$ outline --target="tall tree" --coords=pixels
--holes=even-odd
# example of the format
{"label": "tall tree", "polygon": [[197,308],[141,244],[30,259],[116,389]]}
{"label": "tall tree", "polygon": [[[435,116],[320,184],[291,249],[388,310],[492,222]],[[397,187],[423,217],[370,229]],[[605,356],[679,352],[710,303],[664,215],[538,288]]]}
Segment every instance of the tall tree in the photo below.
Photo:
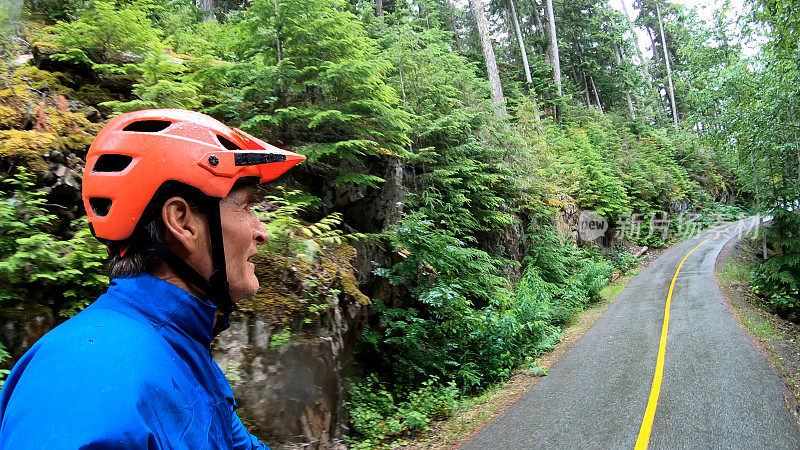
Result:
{"label": "tall tree", "polygon": [[282,27],[282,22],[279,13],[279,9],[278,0],[274,0],[274,15],[276,23],[275,25],[276,39],[276,44],[277,62],[280,63],[282,59],[281,31]]}
{"label": "tall tree", "polygon": [[634,42],[637,53],[638,58],[641,64],[645,65],[645,62],[641,48],[641,46],[636,35],[633,23],[630,19],[625,0],[620,0],[625,17],[625,20],[633,37]]}
{"label": "tall tree", "polygon": [[476,23],[486,64],[489,79],[491,87],[491,97],[495,107],[495,111],[497,115],[502,116],[507,115],[504,97],[495,55],[491,40],[489,33],[489,28],[484,9],[481,0],[469,0],[470,8]]}
{"label": "tall tree", "polygon": [[532,82],[531,72],[526,49],[521,30],[514,0],[509,0],[510,12],[512,19],[520,50],[527,83],[530,85]]}
{"label": "tall tree", "polygon": [[554,71],[554,80],[557,88],[557,92],[559,97],[563,96],[561,77],[561,72],[559,52],[557,39],[555,17],[552,0],[546,0],[546,6],[548,18],[548,34],[550,42],[548,48],[553,65]]}
{"label": "tall tree", "polygon": [[660,6],[657,2],[655,3],[658,21],[661,37],[665,63],[666,67],[668,82],[668,89],[673,121],[676,128],[678,125],[678,118],[677,107],[675,101],[673,82],[669,56],[663,25],[663,22],[660,10]]}
{"label": "tall tree", "polygon": [[[625,90],[626,97],[629,113],[632,119],[635,119],[635,113],[632,99],[629,88]],[[620,49],[618,45],[614,43],[613,48],[616,58],[618,67],[622,67],[622,63],[623,61]]]}

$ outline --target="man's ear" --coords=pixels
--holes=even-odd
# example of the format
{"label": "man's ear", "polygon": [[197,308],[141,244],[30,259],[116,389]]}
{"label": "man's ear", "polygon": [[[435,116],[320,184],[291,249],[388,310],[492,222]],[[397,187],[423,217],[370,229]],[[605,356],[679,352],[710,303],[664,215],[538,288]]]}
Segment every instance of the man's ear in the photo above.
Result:
{"label": "man's ear", "polygon": [[162,207],[161,211],[162,219],[164,224],[165,242],[169,245],[171,241],[178,245],[172,250],[179,254],[185,251],[188,254],[198,252],[205,243],[201,241],[204,238],[202,217],[192,209],[185,199],[176,196],[168,199]]}

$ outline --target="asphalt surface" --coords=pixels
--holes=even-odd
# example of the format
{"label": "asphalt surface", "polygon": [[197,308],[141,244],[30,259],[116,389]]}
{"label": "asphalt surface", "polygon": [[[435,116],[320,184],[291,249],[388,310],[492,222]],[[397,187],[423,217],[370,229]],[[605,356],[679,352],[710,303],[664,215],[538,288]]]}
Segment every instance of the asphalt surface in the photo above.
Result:
{"label": "asphalt surface", "polygon": [[725,243],[737,234],[738,224],[713,229],[672,247],[632,279],[616,301],[585,335],[550,368],[549,374],[508,410],[461,447],[465,449],[572,448],[634,448],[651,390],[669,285],[680,262],[689,251],[707,238],[716,235],[687,258],[678,276],[672,297],[662,385],[648,448],[800,448],[800,433],[785,404],[784,395],[791,395],[780,378],[735,319],[714,277],[715,260]]}

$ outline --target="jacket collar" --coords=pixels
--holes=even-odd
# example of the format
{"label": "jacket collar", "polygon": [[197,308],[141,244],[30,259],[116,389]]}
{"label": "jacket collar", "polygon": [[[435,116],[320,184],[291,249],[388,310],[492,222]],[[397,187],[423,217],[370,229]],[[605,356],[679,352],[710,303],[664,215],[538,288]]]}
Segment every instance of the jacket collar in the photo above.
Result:
{"label": "jacket collar", "polygon": [[147,273],[142,273],[135,277],[129,278],[116,278],[111,281],[107,294],[111,295],[139,312],[159,329],[166,326],[176,328],[207,347],[216,335],[214,325],[217,309],[209,300],[200,298],[168,282]]}

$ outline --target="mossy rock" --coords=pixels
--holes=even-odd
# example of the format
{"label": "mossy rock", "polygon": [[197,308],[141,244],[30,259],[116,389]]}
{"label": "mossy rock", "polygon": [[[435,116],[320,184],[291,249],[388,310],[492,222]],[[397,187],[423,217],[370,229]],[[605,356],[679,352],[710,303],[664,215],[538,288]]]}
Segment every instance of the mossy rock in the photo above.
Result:
{"label": "mossy rock", "polygon": [[37,172],[45,170],[46,166],[42,158],[42,154],[48,151],[60,148],[58,137],[51,133],[35,131],[9,130],[0,131],[0,160],[6,160],[14,163],[23,165]]}
{"label": "mossy rock", "polygon": [[261,285],[259,290],[253,298],[239,304],[239,308],[243,311],[255,312],[277,326],[284,326],[290,323],[317,318],[337,297],[344,296],[345,301],[350,301],[363,305],[369,305],[371,300],[358,289],[351,261],[356,255],[356,250],[350,245],[343,244],[334,246],[322,246],[311,262],[302,255],[290,256],[274,254],[261,254],[255,259],[256,273]]}
{"label": "mossy rock", "polygon": [[46,115],[49,119],[47,124],[51,132],[55,134],[59,139],[59,143],[63,149],[81,153],[85,152],[88,148],[96,135],[102,127],[102,124],[95,124],[91,122],[82,114],[59,110],[55,108],[46,108]]}
{"label": "mossy rock", "polygon": [[22,84],[14,84],[9,87],[4,89],[0,89],[0,104],[13,108],[20,109],[24,107],[27,104],[33,102],[27,86]]}
{"label": "mossy rock", "polygon": [[57,92],[63,94],[70,94],[74,91],[62,84],[68,80],[68,76],[61,72],[51,72],[39,69],[38,67],[28,64],[20,67],[15,71],[11,81],[15,84],[20,85],[24,84],[32,88],[40,91],[45,90],[52,92]]}
{"label": "mossy rock", "polygon": [[102,103],[115,100],[110,91],[106,89],[93,85],[82,85],[74,95],[74,97],[78,100],[88,105],[92,105],[96,106]]}
{"label": "mossy rock", "polygon": [[371,305],[371,300],[358,289],[355,276],[352,272],[348,272],[340,271],[340,278],[342,290],[345,294],[352,296],[358,304],[365,306]]}
{"label": "mossy rock", "polygon": [[302,293],[302,284],[301,279],[310,272],[310,266],[303,261],[281,256],[260,254],[254,261],[256,268],[256,275],[259,280],[260,286],[259,290],[253,298],[243,301],[238,305],[239,309],[245,312],[254,312],[267,319],[270,323],[282,326],[287,324],[294,315],[301,314],[304,307],[300,300]]}
{"label": "mossy rock", "polygon": [[19,110],[6,106],[0,105],[0,129],[9,129],[17,126],[20,120],[22,115]]}

